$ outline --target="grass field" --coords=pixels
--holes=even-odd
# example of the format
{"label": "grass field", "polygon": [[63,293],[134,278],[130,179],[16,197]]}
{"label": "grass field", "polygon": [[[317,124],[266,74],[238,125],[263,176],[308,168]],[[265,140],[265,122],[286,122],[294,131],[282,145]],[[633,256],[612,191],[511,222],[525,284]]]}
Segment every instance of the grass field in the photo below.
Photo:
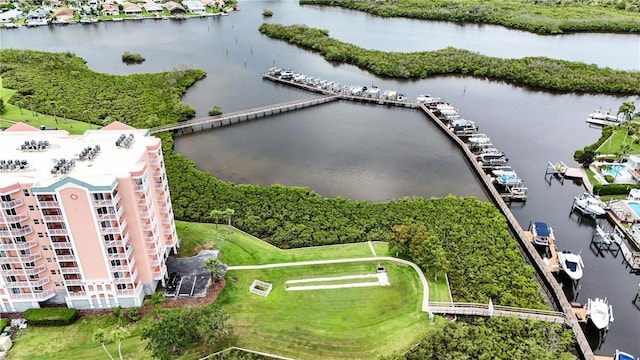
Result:
{"label": "grass field", "polygon": [[[322,290],[298,291],[287,292],[283,289],[285,280],[374,273],[377,262],[359,263],[309,266],[256,270],[232,271],[228,273],[237,280],[228,282],[217,302],[231,314],[231,322],[234,327],[234,338],[233,345],[295,358],[314,359],[340,358],[357,359],[373,359],[402,352],[420,340],[435,325],[430,325],[427,314],[420,311],[422,287],[414,270],[407,266],[398,265],[391,262],[384,262],[392,286]],[[272,291],[267,298],[247,293],[254,279],[270,282],[274,285]]]}
{"label": "grass field", "polygon": [[[386,267],[391,286],[285,292],[284,282],[288,280],[349,275],[373,274],[378,261],[292,267],[257,270],[230,270],[226,276],[227,284],[217,301],[230,315],[234,334],[228,345],[263,351],[296,358],[315,359],[337,358],[364,359],[378,358],[402,352],[422,339],[426,333],[442,325],[445,320],[437,316],[434,324],[429,323],[428,314],[421,312],[422,286],[414,268],[387,261],[380,262]],[[220,226],[218,232],[213,224],[176,222],[182,246],[182,256],[193,255],[201,248],[216,248],[221,250],[221,260],[230,265],[248,265],[328,259],[373,257],[368,243],[350,244],[286,250],[281,250],[237,230],[228,235],[226,227]],[[30,327],[15,340],[9,359],[57,360],[70,359],[107,359],[99,343],[93,340],[93,335],[99,327],[108,331],[116,327],[116,319],[111,315],[97,317],[83,317],[74,324],[62,327]],[[149,315],[138,323],[130,325],[130,335],[122,343],[124,359],[152,359],[139,338],[142,327],[152,321]],[[438,282],[429,279],[430,301],[449,301],[449,290],[445,279],[441,278]],[[273,283],[273,290],[267,298],[249,293],[249,286],[256,279]],[[377,242],[372,244],[378,256],[388,256],[387,243]],[[192,349],[176,359],[192,359],[204,355],[201,349]],[[117,345],[112,343],[106,347],[117,357]],[[319,285],[342,283],[342,281],[318,282]],[[353,283],[365,280],[355,279],[345,282]]]}
{"label": "grass field", "polygon": [[39,128],[41,124],[49,128],[57,128],[61,130],[65,130],[72,134],[82,134],[86,130],[92,128],[96,129],[99,128],[95,125],[71,119],[65,119],[63,107],[59,104],[57,105],[59,108],[56,114],[56,117],[31,111],[30,109],[20,108],[11,102],[11,98],[16,91],[10,89],[2,88],[0,91],[0,97],[5,101],[5,111],[0,117],[0,126],[4,127],[8,127],[12,125],[16,122],[24,122],[34,127]]}
{"label": "grass field", "polygon": [[596,151],[602,154],[616,154],[624,143],[630,146],[629,153],[634,154],[640,153],[640,144],[636,143],[632,137],[628,135],[626,137],[627,131],[625,128],[616,128],[611,135],[608,140],[604,141]]}

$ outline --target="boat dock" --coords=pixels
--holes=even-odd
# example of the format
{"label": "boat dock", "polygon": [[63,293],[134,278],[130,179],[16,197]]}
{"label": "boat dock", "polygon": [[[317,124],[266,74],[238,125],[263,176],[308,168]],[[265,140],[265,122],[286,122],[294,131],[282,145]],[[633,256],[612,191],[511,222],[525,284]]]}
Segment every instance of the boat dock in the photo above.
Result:
{"label": "boat dock", "polygon": [[[546,265],[546,269],[551,273],[558,273],[560,269],[557,256],[557,248],[555,244],[555,237],[549,237],[549,250],[550,258],[542,257],[542,262]],[[530,241],[533,245],[533,233],[530,231],[524,231],[524,234],[528,241]]]}
{"label": "boat dock", "polygon": [[581,169],[568,167],[565,163],[561,161],[554,163],[549,161],[546,168],[545,176],[549,175],[553,175],[561,179],[567,178],[570,179],[581,179],[585,172]]}
{"label": "boat dock", "polygon": [[587,315],[587,310],[585,306],[579,303],[571,303],[571,310],[573,313],[577,321],[582,324],[586,324],[588,320]]}

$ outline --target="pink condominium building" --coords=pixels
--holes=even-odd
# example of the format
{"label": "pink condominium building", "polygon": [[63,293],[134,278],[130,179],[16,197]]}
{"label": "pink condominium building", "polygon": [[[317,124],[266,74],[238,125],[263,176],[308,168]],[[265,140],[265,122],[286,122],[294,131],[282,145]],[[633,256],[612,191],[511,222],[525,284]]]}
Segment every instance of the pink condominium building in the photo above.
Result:
{"label": "pink condominium building", "polygon": [[160,139],[150,136],[148,130],[134,129],[117,121],[99,130],[88,130],[82,135],[71,135],[63,130],[40,130],[19,122],[0,133],[0,312],[17,312],[51,303],[62,304],[79,309],[101,309],[119,306],[141,306],[145,294],[151,294],[166,275],[165,260],[171,252],[177,253],[179,242],[176,234]]}

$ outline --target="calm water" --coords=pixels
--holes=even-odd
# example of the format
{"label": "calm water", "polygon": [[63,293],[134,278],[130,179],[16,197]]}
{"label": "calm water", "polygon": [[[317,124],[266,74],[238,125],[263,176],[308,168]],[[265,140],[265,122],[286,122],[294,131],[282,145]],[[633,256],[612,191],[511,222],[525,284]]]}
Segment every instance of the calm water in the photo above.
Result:
{"label": "calm water", "polygon": [[[0,48],[27,48],[51,51],[71,51],[86,59],[95,71],[123,74],[160,71],[182,65],[205,69],[209,75],[190,89],[184,99],[203,117],[214,104],[228,112],[313,96],[307,93],[261,80],[260,73],[273,65],[290,67],[310,75],[347,84],[376,85],[382,88],[403,90],[411,99],[424,92],[443,97],[455,105],[463,116],[478,122],[481,131],[490,135],[494,144],[509,155],[510,161],[529,188],[529,201],[510,207],[524,228],[533,220],[544,221],[555,229],[559,250],[581,251],[587,268],[575,300],[585,302],[590,297],[609,297],[617,319],[597,354],[611,355],[616,347],[640,355],[640,310],[632,304],[640,278],[627,272],[619,256],[595,254],[588,245],[595,225],[570,213],[572,198],[583,190],[579,185],[543,177],[547,161],[563,161],[571,166],[573,151],[595,141],[601,132],[586,126],[584,117],[596,107],[615,110],[623,101],[637,99],[590,95],[555,94],[516,87],[500,82],[454,77],[407,81],[377,78],[353,66],[330,64],[317,55],[260,35],[256,28],[265,20],[260,14],[265,7],[275,11],[269,21],[286,24],[301,23],[330,30],[331,36],[368,48],[397,51],[421,51],[453,46],[501,57],[543,56],[582,61],[622,69],[640,69],[640,42],[636,35],[585,34],[545,37],[491,26],[454,24],[397,19],[382,19],[350,11],[330,8],[302,7],[291,1],[241,2],[242,10],[227,17],[179,21],[154,21],[0,31]],[[221,129],[176,138],[176,149],[195,161],[198,167],[226,180],[246,183],[306,186],[324,195],[376,201],[408,196],[473,195],[485,200],[482,190],[457,149],[417,111],[339,102]],[[124,51],[140,53],[148,60],[142,65],[128,67],[119,60]],[[596,340],[588,330],[596,349]]]}

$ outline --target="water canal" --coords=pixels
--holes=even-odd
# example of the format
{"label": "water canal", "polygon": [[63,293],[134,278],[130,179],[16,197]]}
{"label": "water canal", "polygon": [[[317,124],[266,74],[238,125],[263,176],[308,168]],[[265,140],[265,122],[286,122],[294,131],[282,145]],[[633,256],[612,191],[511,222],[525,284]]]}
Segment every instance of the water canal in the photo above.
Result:
{"label": "water canal", "polygon": [[[314,76],[349,84],[373,85],[405,91],[411,99],[424,92],[443,97],[456,106],[462,115],[476,121],[497,147],[505,151],[529,190],[529,200],[524,204],[515,204],[510,207],[524,228],[532,220],[546,221],[555,229],[559,250],[582,251],[586,269],[576,301],[585,302],[590,297],[609,297],[617,317],[601,347],[594,343],[595,353],[610,355],[617,348],[640,355],[640,310],[632,304],[640,277],[628,273],[619,258],[597,256],[588,248],[594,224],[570,214],[571,200],[583,188],[570,182],[549,181],[543,176],[547,161],[571,161],[573,151],[597,139],[600,131],[586,126],[584,117],[596,107],[616,109],[625,98],[596,95],[555,94],[516,87],[499,82],[457,77],[439,77],[416,81],[380,79],[352,66],[331,64],[314,54],[262,36],[257,32],[263,8],[271,8],[275,15],[269,21],[287,24],[301,23],[330,30],[333,37],[365,47],[397,51],[431,50],[451,45],[501,57],[541,55],[634,70],[640,69],[640,44],[636,35],[582,34],[545,37],[489,26],[426,22],[403,19],[380,19],[348,10],[299,6],[295,1],[240,2],[242,10],[229,16],[185,21],[154,21],[43,28],[0,30],[0,47],[74,52],[88,61],[88,65],[96,71],[121,74],[159,71],[186,64],[206,70],[209,76],[189,90],[184,100],[196,108],[198,116],[203,116],[216,104],[227,112],[310,97],[308,93],[261,80],[259,73],[274,65],[291,67]],[[378,201],[406,196],[469,195],[486,198],[457,149],[418,111],[339,102],[231,127],[177,138],[176,149],[195,161],[200,168],[228,181],[261,184],[279,183],[309,187],[324,195]],[[123,66],[119,56],[125,51],[140,53],[148,60],[140,66]]]}

